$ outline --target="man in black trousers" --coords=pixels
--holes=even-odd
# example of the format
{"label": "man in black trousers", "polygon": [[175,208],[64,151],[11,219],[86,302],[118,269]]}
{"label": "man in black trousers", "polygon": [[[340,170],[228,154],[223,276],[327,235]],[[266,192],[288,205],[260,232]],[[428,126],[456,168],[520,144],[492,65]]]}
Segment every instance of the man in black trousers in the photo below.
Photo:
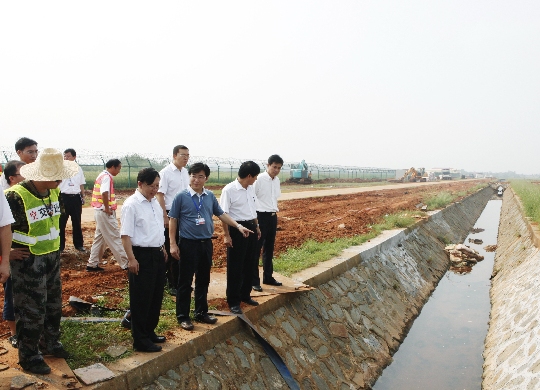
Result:
{"label": "man in black trousers", "polygon": [[125,201],[122,208],[121,225],[121,237],[123,246],[128,258],[130,307],[131,311],[131,327],[134,349],[144,352],[159,352],[163,348],[155,344],[165,342],[165,337],[156,335],[155,330],[158,324],[163,295],[165,280],[165,263],[167,254],[163,246],[164,236],[163,211],[155,197],[159,187],[159,173],[153,168],[144,168],[138,173],[137,180],[138,187],[134,194]]}
{"label": "man in black trousers", "polygon": [[[75,249],[81,252],[86,252],[83,243],[83,237],[81,225],[82,206],[84,203],[84,186],[86,183],[83,171],[79,165],[78,173],[74,177],[63,180],[59,185],[60,193],[65,211],[60,215],[60,249],[62,252],[65,248],[65,229],[69,218],[71,217],[72,227],[73,242]],[[76,157],[76,150],[69,148],[64,151],[64,160],[71,161],[75,161]]]}
{"label": "man in black trousers", "polygon": [[223,187],[220,199],[220,206],[235,221],[246,228],[257,233],[246,237],[237,229],[229,229],[229,225],[223,222],[224,242],[227,247],[227,287],[226,292],[227,300],[231,313],[242,314],[240,306],[241,302],[257,307],[259,303],[251,298],[253,270],[256,266],[256,258],[257,240],[262,236],[258,225],[255,201],[256,197],[252,186],[260,172],[260,166],[252,161],[246,161],[240,165],[237,179]]}

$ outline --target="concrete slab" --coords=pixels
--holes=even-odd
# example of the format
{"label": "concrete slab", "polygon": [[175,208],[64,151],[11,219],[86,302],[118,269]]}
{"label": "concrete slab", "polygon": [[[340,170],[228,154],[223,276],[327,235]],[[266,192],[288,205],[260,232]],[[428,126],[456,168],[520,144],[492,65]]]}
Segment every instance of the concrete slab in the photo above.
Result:
{"label": "concrete slab", "polygon": [[108,380],[114,378],[115,374],[101,363],[98,363],[87,367],[81,368],[74,370],[75,375],[81,380],[84,384],[89,385]]}

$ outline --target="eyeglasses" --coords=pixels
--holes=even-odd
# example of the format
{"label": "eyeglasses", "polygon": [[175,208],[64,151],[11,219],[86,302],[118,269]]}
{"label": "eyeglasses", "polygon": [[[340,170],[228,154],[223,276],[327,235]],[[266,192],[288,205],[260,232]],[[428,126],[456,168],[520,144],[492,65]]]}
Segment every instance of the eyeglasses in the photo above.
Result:
{"label": "eyeglasses", "polygon": [[145,186],[153,190],[158,190],[159,188],[159,184],[155,185],[151,184],[153,185],[149,185],[145,183],[143,183]]}
{"label": "eyeglasses", "polygon": [[188,154],[180,154],[178,155],[185,158],[189,158],[191,156]]}
{"label": "eyeglasses", "polygon": [[196,176],[192,175],[189,176],[195,180],[201,180],[201,181],[206,179],[206,176],[200,175]]}

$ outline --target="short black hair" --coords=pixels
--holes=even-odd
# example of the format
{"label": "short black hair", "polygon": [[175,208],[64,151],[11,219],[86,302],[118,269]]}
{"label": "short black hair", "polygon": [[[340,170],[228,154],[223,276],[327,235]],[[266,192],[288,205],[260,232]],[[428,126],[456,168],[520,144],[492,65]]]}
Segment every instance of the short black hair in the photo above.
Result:
{"label": "short black hair", "polygon": [[173,156],[177,154],[178,154],[179,150],[181,149],[188,150],[188,148],[186,146],[182,145],[176,145],[173,149]]}
{"label": "short black hair", "polygon": [[11,185],[10,175],[11,176],[15,176],[16,174],[17,169],[21,166],[25,165],[26,163],[22,161],[18,160],[12,160],[8,162],[7,162],[4,168],[4,174],[6,182],[10,185]]}
{"label": "short black hair", "polygon": [[156,177],[160,177],[159,172],[154,169],[155,168],[149,167],[148,168],[144,168],[139,171],[137,177],[137,181],[140,182],[145,183],[148,185],[152,185],[155,180]]}
{"label": "short black hair", "polygon": [[189,168],[188,173],[189,175],[196,174],[202,171],[204,171],[205,176],[208,178],[210,175],[210,168],[205,164],[201,162],[199,162],[192,164]]}
{"label": "short black hair", "polygon": [[76,151],[72,148],[67,148],[69,149],[65,149],[63,153],[65,153],[63,154],[69,153],[74,157],[76,157]]}
{"label": "short black hair", "polygon": [[106,164],[106,168],[119,167],[117,166],[121,165],[121,161],[118,159],[109,159]]}
{"label": "short black hair", "polygon": [[18,139],[15,144],[15,150],[16,152],[20,150],[21,151],[25,149],[27,147],[35,145],[37,146],[38,145],[36,141],[32,139],[26,137],[22,137]]}
{"label": "short black hair", "polygon": [[273,165],[271,164],[275,163],[283,165],[284,163],[283,159],[278,155],[276,154],[272,155],[268,158],[268,165]]}
{"label": "short black hair", "polygon": [[241,165],[238,171],[238,175],[241,179],[246,178],[249,174],[253,177],[257,176],[260,172],[260,166],[256,163],[253,161],[246,161],[241,164]]}

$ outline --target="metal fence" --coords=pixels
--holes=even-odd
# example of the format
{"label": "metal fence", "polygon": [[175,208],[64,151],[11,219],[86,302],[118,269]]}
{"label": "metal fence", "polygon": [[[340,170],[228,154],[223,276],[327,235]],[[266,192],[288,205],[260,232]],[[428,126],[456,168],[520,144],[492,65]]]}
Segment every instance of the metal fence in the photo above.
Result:
{"label": "metal fence", "polygon": [[[83,170],[87,183],[91,183],[105,167],[106,162],[110,159],[117,158],[122,162],[122,170],[115,178],[115,188],[136,188],[136,178],[139,170],[146,167],[152,167],[159,171],[171,162],[171,156],[130,153],[117,154],[104,152],[77,150],[77,161]],[[368,167],[362,167],[331,165],[312,163],[307,162],[312,180],[337,179],[385,180],[396,177],[396,169]],[[196,156],[191,156],[189,163],[202,162],[210,167],[211,173],[208,184],[225,184],[235,179],[241,163],[250,159],[227,158]],[[7,162],[14,159],[18,160],[16,153],[3,147],[0,151],[2,167]],[[288,162],[283,165],[279,178],[283,182],[290,178],[291,168],[300,162]],[[251,159],[260,165],[262,172],[265,168],[267,160]]]}

